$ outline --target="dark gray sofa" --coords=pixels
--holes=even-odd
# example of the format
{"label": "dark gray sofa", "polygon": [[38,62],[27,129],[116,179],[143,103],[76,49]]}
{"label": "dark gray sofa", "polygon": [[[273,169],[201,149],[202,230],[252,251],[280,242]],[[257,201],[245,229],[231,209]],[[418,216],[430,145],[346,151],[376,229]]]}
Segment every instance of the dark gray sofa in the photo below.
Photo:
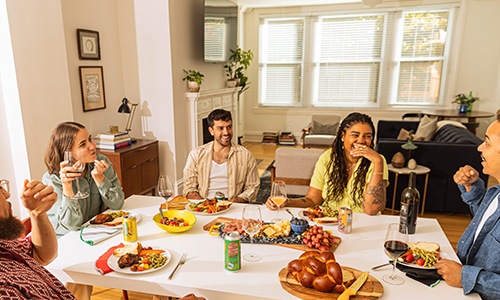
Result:
{"label": "dark gray sofa", "polygon": [[[432,141],[413,141],[419,147],[411,153],[416,160],[418,164],[426,166],[431,169],[429,177],[425,210],[430,211],[458,213],[470,213],[469,207],[462,202],[459,189],[453,180],[453,176],[460,167],[467,164],[473,167],[481,173],[480,177],[487,183],[487,176],[482,173],[481,159],[477,147],[482,141],[466,129],[450,125],[446,125],[436,132]],[[380,120],[377,126],[376,150],[384,156],[389,164],[395,152],[401,152],[406,156],[407,152],[400,147],[407,141],[396,140],[401,128],[415,132],[418,127],[419,121],[388,121]],[[408,184],[408,176],[400,176],[396,196],[396,209],[400,208],[400,196],[403,190]],[[387,190],[387,207],[391,208],[393,194],[394,174],[390,173],[390,186]],[[417,176],[417,187],[423,197],[425,176]]]}

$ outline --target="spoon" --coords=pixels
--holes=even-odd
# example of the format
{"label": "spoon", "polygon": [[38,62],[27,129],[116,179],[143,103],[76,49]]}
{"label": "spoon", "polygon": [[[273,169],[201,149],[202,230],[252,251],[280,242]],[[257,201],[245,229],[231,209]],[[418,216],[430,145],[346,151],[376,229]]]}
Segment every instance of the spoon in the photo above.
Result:
{"label": "spoon", "polygon": [[165,220],[165,216],[164,218],[162,207],[160,205],[159,209],[160,215],[162,220]]}
{"label": "spoon", "polygon": [[292,212],[287,208],[285,210],[293,217],[291,218],[296,218]]}

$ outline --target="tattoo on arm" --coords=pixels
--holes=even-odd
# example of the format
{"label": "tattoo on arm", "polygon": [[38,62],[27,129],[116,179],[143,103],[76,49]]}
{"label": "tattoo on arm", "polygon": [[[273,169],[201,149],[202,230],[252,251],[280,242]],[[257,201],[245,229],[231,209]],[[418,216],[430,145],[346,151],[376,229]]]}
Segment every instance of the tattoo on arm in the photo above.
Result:
{"label": "tattoo on arm", "polygon": [[381,211],[385,208],[386,202],[386,185],[385,180],[381,180],[374,186],[372,186],[368,187],[368,189],[367,194],[372,196],[373,198],[372,204],[374,205],[378,205],[378,210]]}

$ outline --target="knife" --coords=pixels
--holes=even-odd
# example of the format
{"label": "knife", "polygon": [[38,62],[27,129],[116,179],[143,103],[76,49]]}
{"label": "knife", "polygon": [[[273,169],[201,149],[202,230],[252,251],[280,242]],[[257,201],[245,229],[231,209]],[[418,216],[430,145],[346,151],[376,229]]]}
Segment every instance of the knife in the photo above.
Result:
{"label": "knife", "polygon": [[339,300],[348,300],[350,296],[354,296],[362,285],[364,284],[368,277],[368,272],[363,272],[359,278],[348,288],[336,299]]}

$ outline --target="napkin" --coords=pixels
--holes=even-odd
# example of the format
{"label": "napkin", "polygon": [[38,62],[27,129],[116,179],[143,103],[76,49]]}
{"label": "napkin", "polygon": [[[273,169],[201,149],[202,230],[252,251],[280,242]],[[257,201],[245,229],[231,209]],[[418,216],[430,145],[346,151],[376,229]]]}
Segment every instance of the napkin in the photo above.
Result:
{"label": "napkin", "polygon": [[112,237],[121,232],[121,228],[114,227],[110,228],[104,227],[98,227],[87,225],[83,226],[80,232],[80,239],[84,242],[92,246]]}
{"label": "napkin", "polygon": [[120,248],[124,246],[124,245],[125,244],[121,243],[119,245],[111,247],[111,248],[107,250],[104,254],[99,257],[95,264],[95,267],[97,271],[103,275],[113,271],[108,265],[107,262],[109,258],[113,253],[113,252],[116,248]]}
{"label": "napkin", "polygon": [[406,266],[399,263],[397,263],[396,266],[401,271],[406,273],[406,276],[422,283],[430,287],[436,286],[443,278],[438,274],[436,269],[423,269]]}

